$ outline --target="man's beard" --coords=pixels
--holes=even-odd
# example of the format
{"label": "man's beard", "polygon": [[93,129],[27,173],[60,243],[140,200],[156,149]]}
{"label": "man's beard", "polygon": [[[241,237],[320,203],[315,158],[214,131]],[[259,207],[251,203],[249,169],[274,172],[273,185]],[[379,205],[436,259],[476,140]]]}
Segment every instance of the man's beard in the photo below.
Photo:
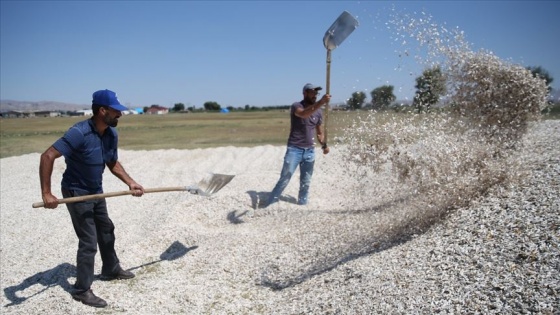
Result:
{"label": "man's beard", "polygon": [[111,127],[116,127],[118,123],[118,119],[117,118],[113,118],[106,116],[104,118],[104,123]]}
{"label": "man's beard", "polygon": [[318,98],[315,97],[305,97],[305,102],[312,105],[316,103],[316,99]]}

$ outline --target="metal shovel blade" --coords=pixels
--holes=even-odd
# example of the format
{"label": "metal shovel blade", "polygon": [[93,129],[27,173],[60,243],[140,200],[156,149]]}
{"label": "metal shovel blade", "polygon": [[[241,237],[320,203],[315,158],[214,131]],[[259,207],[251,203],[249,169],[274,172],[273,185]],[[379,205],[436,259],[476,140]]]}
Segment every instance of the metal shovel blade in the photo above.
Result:
{"label": "metal shovel blade", "polygon": [[327,50],[333,50],[341,44],[357,27],[359,25],[357,20],[348,12],[344,11],[336,20],[326,32],[323,39],[324,45]]}
{"label": "metal shovel blade", "polygon": [[190,186],[186,189],[191,193],[204,196],[208,196],[213,194],[219,191],[233,179],[235,175],[214,174],[210,174],[203,179],[195,186]]}

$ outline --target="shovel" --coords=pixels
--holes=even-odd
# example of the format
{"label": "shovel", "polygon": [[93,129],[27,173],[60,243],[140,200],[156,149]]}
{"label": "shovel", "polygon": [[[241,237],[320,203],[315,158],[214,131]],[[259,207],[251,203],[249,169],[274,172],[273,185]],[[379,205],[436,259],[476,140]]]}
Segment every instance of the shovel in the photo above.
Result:
{"label": "shovel", "polygon": [[[331,51],[340,45],[359,25],[358,21],[348,12],[344,11],[335,21],[326,32],[323,38],[324,45],[327,50],[327,54],[326,87],[326,94],[330,94],[330,73],[331,55]],[[324,147],[327,148],[327,127],[329,104],[325,104],[324,127]]]}
{"label": "shovel", "polygon": [[[144,189],[144,193],[168,192],[171,191],[187,191],[193,194],[204,196],[209,196],[217,192],[231,181],[235,175],[214,174],[210,174],[198,183],[198,185],[191,186],[167,187],[147,189]],[[125,191],[115,192],[97,194],[80,196],[67,198],[59,199],[59,204],[85,201],[95,199],[113,197],[127,195],[131,195],[135,192],[132,190]],[[44,207],[44,202],[36,202],[31,206],[34,208]]]}

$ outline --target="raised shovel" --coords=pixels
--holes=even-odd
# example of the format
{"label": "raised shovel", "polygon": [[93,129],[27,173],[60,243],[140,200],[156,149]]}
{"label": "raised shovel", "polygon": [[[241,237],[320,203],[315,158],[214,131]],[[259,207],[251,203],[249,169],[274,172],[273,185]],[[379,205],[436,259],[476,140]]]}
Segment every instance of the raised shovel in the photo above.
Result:
{"label": "raised shovel", "polygon": [[[214,174],[212,173],[200,181],[197,185],[189,186],[168,187],[144,189],[144,193],[170,192],[171,191],[187,191],[193,194],[204,196],[209,196],[219,191],[232,180],[235,175]],[[135,192],[132,190],[123,191],[88,195],[67,198],[59,199],[59,204],[78,202],[96,199],[127,195],[131,195]],[[32,204],[33,208],[45,207],[43,202],[37,202]]]}
{"label": "raised shovel", "polygon": [[[327,57],[326,62],[327,66],[326,75],[326,94],[330,94],[330,77],[331,55],[331,51],[338,47],[359,25],[358,21],[347,11],[343,11],[340,15],[324,34],[323,43],[327,51]],[[324,114],[324,146],[327,147],[327,124],[328,120],[329,104],[326,104]]]}

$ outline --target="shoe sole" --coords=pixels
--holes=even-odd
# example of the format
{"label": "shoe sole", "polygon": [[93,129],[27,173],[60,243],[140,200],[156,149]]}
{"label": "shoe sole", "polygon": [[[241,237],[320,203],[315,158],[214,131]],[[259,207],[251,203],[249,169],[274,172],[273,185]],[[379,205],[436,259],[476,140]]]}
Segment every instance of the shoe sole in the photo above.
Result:
{"label": "shoe sole", "polygon": [[98,308],[103,308],[107,306],[107,304],[102,305],[92,304],[85,303],[84,301],[78,298],[74,297],[73,298],[74,300],[80,302],[85,305]]}
{"label": "shoe sole", "polygon": [[105,276],[100,275],[99,278],[102,281],[106,281],[121,280],[125,280],[132,279],[136,276],[126,277],[119,276],[115,277],[111,277]]}

